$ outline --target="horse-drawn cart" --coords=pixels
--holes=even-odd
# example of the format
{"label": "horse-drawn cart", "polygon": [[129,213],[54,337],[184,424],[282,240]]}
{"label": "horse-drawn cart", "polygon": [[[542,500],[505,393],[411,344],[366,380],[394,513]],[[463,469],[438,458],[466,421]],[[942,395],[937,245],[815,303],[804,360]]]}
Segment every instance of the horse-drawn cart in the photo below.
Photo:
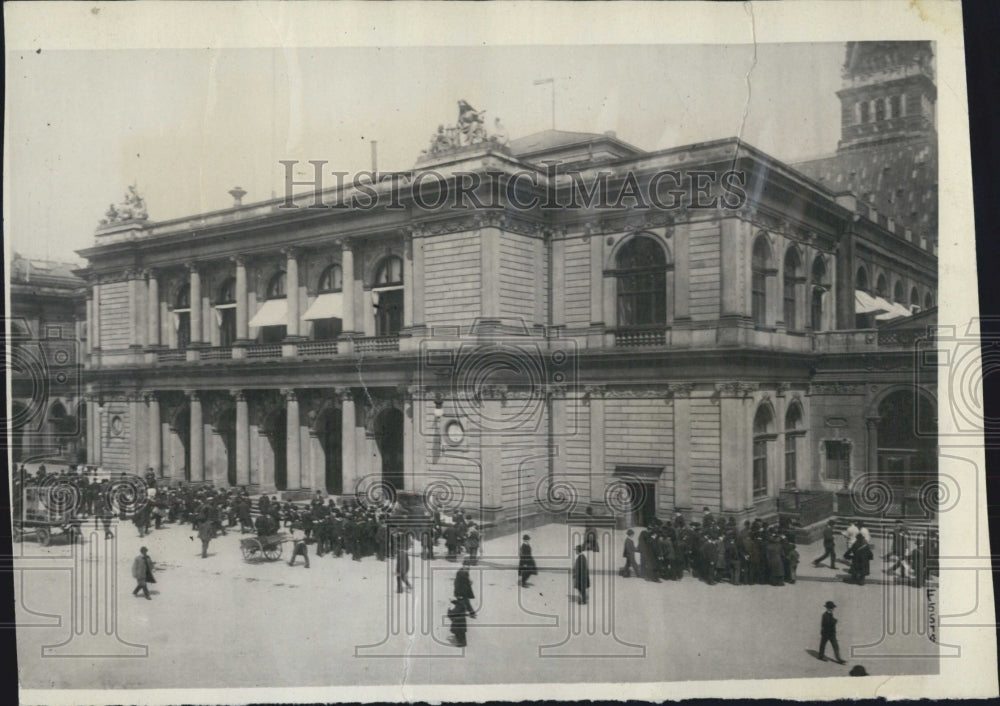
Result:
{"label": "horse-drawn cart", "polygon": [[20,542],[26,534],[34,534],[37,542],[43,546],[49,546],[54,535],[65,536],[70,542],[82,538],[81,525],[82,521],[75,517],[75,503],[65,496],[61,488],[47,485],[33,486],[28,485],[15,492],[14,512],[12,519],[12,542]]}
{"label": "horse-drawn cart", "polygon": [[240,539],[240,546],[246,562],[266,560],[272,561],[280,558],[282,554],[282,547],[283,543],[290,540],[287,534],[279,533]]}

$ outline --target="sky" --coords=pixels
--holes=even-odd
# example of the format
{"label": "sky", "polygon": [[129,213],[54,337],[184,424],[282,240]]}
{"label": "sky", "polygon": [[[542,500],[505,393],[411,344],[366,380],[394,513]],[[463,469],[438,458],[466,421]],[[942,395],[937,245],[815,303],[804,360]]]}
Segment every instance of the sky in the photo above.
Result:
{"label": "sky", "polygon": [[498,116],[512,139],[552,127],[550,85],[533,85],[536,79],[555,77],[557,129],[592,132],[615,131],[620,139],[649,151],[735,135],[786,162],[834,152],[840,131],[838,91],[844,52],[843,43],[810,44],[443,47],[220,49],[7,52],[6,82],[4,233],[8,254],[75,262],[75,251],[93,244],[94,230],[110,203],[118,203],[133,182],[145,199],[151,220],[162,220],[224,208],[233,202],[227,192],[238,184],[248,192],[244,204],[266,199],[283,190],[284,170],[278,160],[328,160],[327,170],[353,172],[371,167],[371,140],[377,141],[380,171],[410,169],[439,124],[454,124],[460,98],[486,113],[488,127]]}

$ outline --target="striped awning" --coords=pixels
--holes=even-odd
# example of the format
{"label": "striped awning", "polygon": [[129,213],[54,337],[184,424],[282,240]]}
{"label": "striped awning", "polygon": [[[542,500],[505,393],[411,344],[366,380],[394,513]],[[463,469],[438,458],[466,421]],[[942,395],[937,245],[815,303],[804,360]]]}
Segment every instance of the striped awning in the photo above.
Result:
{"label": "striped awning", "polygon": [[258,327],[287,325],[287,300],[283,298],[279,299],[273,299],[265,301],[247,324],[251,327]]}
{"label": "striped awning", "polygon": [[315,300],[309,307],[303,317],[306,320],[315,320],[333,318],[343,319],[343,297],[342,293],[324,293],[317,296]]}

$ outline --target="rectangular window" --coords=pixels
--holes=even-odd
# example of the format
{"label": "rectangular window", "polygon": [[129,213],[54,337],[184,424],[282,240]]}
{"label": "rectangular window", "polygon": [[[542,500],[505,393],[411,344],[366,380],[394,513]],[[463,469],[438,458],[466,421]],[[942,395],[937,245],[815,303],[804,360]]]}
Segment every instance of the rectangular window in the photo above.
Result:
{"label": "rectangular window", "polygon": [[755,440],[753,444],[753,494],[754,498],[763,497],[767,495],[767,441],[763,440]]}
{"label": "rectangular window", "polygon": [[752,314],[755,325],[760,326],[765,326],[767,322],[766,311],[766,275],[761,272],[754,271],[752,275]]}
{"label": "rectangular window", "polygon": [[62,327],[58,326],[46,326],[46,338],[51,339],[62,339]]}
{"label": "rectangular window", "polygon": [[850,454],[851,448],[849,442],[834,440],[824,441],[826,463],[825,480],[847,483],[850,478]]}
{"label": "rectangular window", "polygon": [[796,488],[797,468],[796,448],[798,436],[791,434],[786,434],[785,441],[785,475],[784,488]]}
{"label": "rectangular window", "polygon": [[796,284],[794,279],[786,279],[784,283],[784,318],[786,330],[792,331],[797,329],[795,302],[795,294]]}

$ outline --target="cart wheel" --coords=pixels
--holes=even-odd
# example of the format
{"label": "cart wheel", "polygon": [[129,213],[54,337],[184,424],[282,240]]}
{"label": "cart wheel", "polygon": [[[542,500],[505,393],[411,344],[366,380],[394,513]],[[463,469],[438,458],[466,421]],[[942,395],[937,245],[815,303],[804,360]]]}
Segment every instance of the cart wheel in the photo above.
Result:
{"label": "cart wheel", "polygon": [[21,527],[15,524],[12,528],[12,541],[15,543],[21,542],[23,538],[23,531]]}
{"label": "cart wheel", "polygon": [[42,527],[38,527],[36,531],[36,537],[39,544],[43,546],[49,546],[51,542],[51,533],[49,529]]}
{"label": "cart wheel", "polygon": [[269,560],[276,560],[280,558],[282,553],[282,543],[278,543],[264,549],[264,556]]}
{"label": "cart wheel", "polygon": [[249,540],[242,544],[242,552],[245,560],[250,561],[255,557],[259,550],[259,545],[253,540]]}

